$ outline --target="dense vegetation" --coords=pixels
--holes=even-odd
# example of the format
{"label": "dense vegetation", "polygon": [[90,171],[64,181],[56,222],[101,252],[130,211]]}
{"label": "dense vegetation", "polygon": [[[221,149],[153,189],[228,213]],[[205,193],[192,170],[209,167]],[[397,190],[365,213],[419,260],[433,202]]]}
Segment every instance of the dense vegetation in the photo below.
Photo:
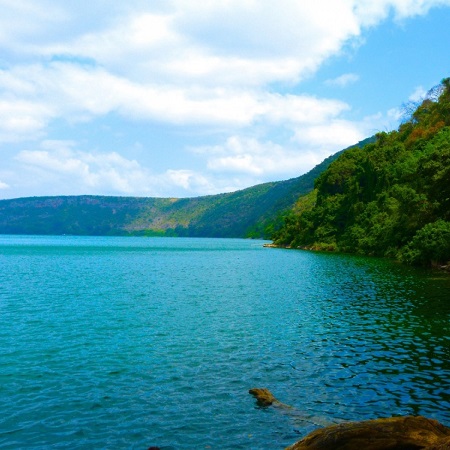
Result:
{"label": "dense vegetation", "polygon": [[311,191],[316,177],[327,168],[338,154],[328,158],[305,175],[290,180],[263,184],[231,193],[185,199],[83,196],[34,197],[0,201],[0,233],[7,234],[134,235],[161,236],[252,237],[256,238],[263,237],[269,238],[274,229],[282,224],[280,217],[286,211],[291,209],[299,196]]}
{"label": "dense vegetation", "polygon": [[285,216],[283,226],[273,234],[274,243],[284,246],[332,250],[369,255],[393,257],[407,263],[424,265],[445,264],[450,261],[450,78],[446,78],[439,86],[432,89],[424,100],[413,108],[407,104],[410,114],[397,131],[377,134],[376,141],[361,148],[356,147],[346,151],[337,159],[317,178],[314,191],[299,200],[290,213]]}

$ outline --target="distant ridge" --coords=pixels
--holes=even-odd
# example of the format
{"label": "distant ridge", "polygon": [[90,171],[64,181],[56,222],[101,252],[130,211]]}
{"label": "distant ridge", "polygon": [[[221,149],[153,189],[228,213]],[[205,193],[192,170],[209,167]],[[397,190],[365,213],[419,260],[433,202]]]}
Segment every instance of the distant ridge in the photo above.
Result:
{"label": "distant ridge", "polygon": [[[277,227],[278,219],[284,211],[292,208],[299,196],[306,194],[314,188],[314,181],[345,149],[329,157],[306,174],[290,180],[266,183],[230,193],[190,198],[151,198],[83,195],[77,196],[32,197],[4,200],[0,200],[0,234],[85,235],[136,235],[159,236],[237,237],[270,238],[273,229]],[[355,145],[361,147],[375,138],[369,138]]]}

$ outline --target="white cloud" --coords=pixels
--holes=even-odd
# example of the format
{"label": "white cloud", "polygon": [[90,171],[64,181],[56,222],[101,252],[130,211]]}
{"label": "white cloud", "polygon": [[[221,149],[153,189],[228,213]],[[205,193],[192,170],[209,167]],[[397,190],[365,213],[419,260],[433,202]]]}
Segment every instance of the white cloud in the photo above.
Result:
{"label": "white cloud", "polygon": [[0,45],[4,48],[19,50],[21,42],[35,39],[42,34],[47,27],[63,20],[64,15],[56,3],[50,9],[46,9],[44,4],[39,5],[35,2],[30,0],[17,0],[13,2],[6,0],[0,0],[0,8],[2,12],[0,19]]}
{"label": "white cloud", "polygon": [[186,192],[217,193],[216,187],[203,175],[191,170],[176,170],[170,169],[165,174],[160,177],[162,184],[168,184],[174,186],[183,188]]}
{"label": "white cloud", "polygon": [[402,112],[401,108],[391,108],[391,109],[387,111],[387,118],[393,121],[395,122],[393,123],[399,123],[404,115],[404,112]]}
{"label": "white cloud", "polygon": [[[268,93],[258,90],[249,90],[234,88],[217,88],[199,87],[188,89],[165,85],[139,84],[118,76],[113,75],[100,68],[59,63],[50,63],[44,68],[38,65],[18,67],[9,74],[0,73],[0,87],[9,90],[9,95],[23,93],[27,100],[19,101],[0,101],[0,117],[4,116],[5,120],[0,126],[0,130],[15,132],[18,139],[44,129],[52,118],[66,117],[67,121],[83,120],[112,113],[118,113],[124,117],[164,121],[177,124],[193,123],[208,124],[222,124],[232,126],[246,126],[258,121],[300,123],[312,123],[329,119],[338,115],[349,108],[345,103],[335,100],[323,99],[302,95],[285,95]],[[11,75],[16,80],[15,84],[11,83]]]}
{"label": "white cloud", "polygon": [[359,122],[353,122],[340,119],[329,119],[293,124],[289,131],[291,135],[289,141],[281,145],[263,137],[250,137],[243,135],[233,135],[220,145],[198,147],[191,149],[192,152],[203,155],[207,160],[208,169],[218,173],[241,173],[253,177],[254,183],[259,179],[269,176],[273,179],[280,175],[293,177],[302,174],[322,161],[327,157],[368,137],[383,129],[385,123],[394,117],[379,114],[365,118]]}
{"label": "white cloud", "polygon": [[352,0],[352,5],[359,23],[364,27],[376,25],[387,17],[391,13],[394,15],[395,19],[400,21],[404,19],[420,15],[425,15],[432,7],[446,6],[450,5],[450,0],[379,0],[375,1],[371,0]]}
{"label": "white cloud", "polygon": [[424,99],[427,93],[427,92],[422,86],[418,86],[414,91],[409,97],[409,100],[415,102],[416,102],[420,101]]}
{"label": "white cloud", "polygon": [[311,96],[301,95],[290,95],[266,94],[263,98],[261,116],[265,116],[269,121],[277,123],[306,124],[312,124],[329,120],[350,109],[349,105],[341,101],[329,99],[319,99]]}
{"label": "white cloud", "polygon": [[[213,192],[243,185],[268,175],[283,174],[298,175],[328,155],[373,133],[386,117],[372,117],[353,122],[344,119],[351,105],[331,98],[320,98],[301,93],[299,83],[313,74],[327,60],[361,38],[365,29],[376,25],[391,15],[397,20],[426,13],[430,8],[450,4],[450,0],[318,0],[314,2],[258,0],[185,0],[108,2],[96,0],[63,3],[52,0],[0,0],[0,43],[2,50],[0,73],[0,144],[49,138],[42,145],[19,153],[15,161],[24,172],[35,174],[24,182],[64,187],[67,191],[155,194],[177,187],[187,192]],[[214,172],[214,180],[199,169],[167,168],[155,173],[137,160],[109,150],[81,151],[74,142],[50,140],[55,121],[72,127],[109,116],[128,122],[198,127],[220,145],[209,144],[197,149],[205,158],[206,169]],[[326,82],[331,86],[344,87],[359,81],[356,73],[346,73]],[[396,111],[391,110],[387,119],[398,120]],[[13,184],[1,174],[3,184]]]}
{"label": "white cloud", "polygon": [[44,141],[40,150],[23,150],[15,158],[24,170],[34,174],[34,177],[30,180],[32,183],[37,181],[44,184],[55,183],[60,186],[67,180],[70,189],[76,189],[79,193],[108,191],[130,194],[140,191],[145,192],[145,184],[150,178],[150,174],[135,161],[127,159],[115,152],[105,153],[92,153],[79,151],[74,149],[75,143],[63,141]]}
{"label": "white cloud", "polygon": [[331,86],[345,87],[350,84],[352,84],[358,81],[360,77],[356,74],[352,73],[348,73],[340,76],[334,79],[330,79],[325,82],[326,85]]}
{"label": "white cloud", "polygon": [[34,138],[38,137],[47,124],[49,119],[54,115],[50,105],[46,105],[39,102],[35,102],[26,100],[4,99],[0,99],[0,141],[7,142],[12,142],[20,140],[24,138]]}
{"label": "white cloud", "polygon": [[[308,5],[291,0],[286,0],[276,5],[269,1],[249,2],[232,0],[226,2],[168,1],[165,10],[152,10],[148,5],[144,8],[136,2],[131,2],[128,13],[121,16],[113,16],[105,27],[56,42],[49,41],[46,45],[30,43],[29,52],[48,56],[59,55],[69,55],[76,58],[90,58],[109,71],[125,75],[128,79],[167,80],[189,82],[215,83],[250,84],[264,83],[276,80],[294,81],[315,70],[324,59],[339,49],[345,40],[360,33],[359,26],[351,8],[343,7],[339,3],[322,0]],[[335,25],[339,17],[339,26]]]}
{"label": "white cloud", "polygon": [[307,147],[311,149],[317,148],[319,150],[324,150],[331,153],[356,143],[367,136],[366,131],[360,124],[341,120],[334,120],[329,122],[302,128],[296,131],[295,136],[295,141],[299,144]]}
{"label": "white cloud", "polygon": [[[125,158],[116,152],[102,153],[88,152],[77,150],[77,143],[72,141],[48,140],[42,142],[38,150],[24,150],[18,153],[15,158],[16,167],[14,172],[5,175],[15,180],[13,185],[17,189],[33,189],[36,185],[47,195],[84,194],[133,195],[158,196],[170,196],[171,192],[177,191],[183,196],[194,195],[191,193],[213,194],[242,187],[239,183],[231,187],[227,186],[228,180],[213,180],[202,174],[193,170],[181,169],[169,169],[160,173],[156,173],[149,168],[142,166],[135,160]],[[11,187],[6,182],[0,182],[0,189],[5,189]],[[18,182],[14,173],[20,173]]]}
{"label": "white cloud", "polygon": [[255,180],[264,175],[276,175],[282,173],[297,176],[323,159],[320,154],[314,153],[306,149],[295,146],[287,148],[270,141],[261,141],[253,137],[230,136],[223,145],[219,145],[208,147],[202,147],[195,150],[207,155],[208,163],[207,162],[208,169],[217,172],[223,172],[240,173],[255,177]]}
{"label": "white cloud", "polygon": [[[285,0],[276,4],[268,0],[189,1],[174,0],[149,6],[135,0],[122,7],[114,6],[95,0],[89,3],[90,9],[100,18],[97,25],[91,16],[80,22],[80,7],[64,6],[48,0],[38,3],[22,0],[13,4],[0,0],[6,18],[0,18],[0,25],[18,24],[13,38],[4,37],[5,48],[27,57],[32,63],[18,63],[0,72],[0,120],[0,140],[26,139],[45,130],[52,119],[61,118],[67,121],[86,120],[114,112],[133,120],[139,119],[178,123],[223,124],[229,126],[248,126],[258,122],[316,122],[318,114],[331,120],[349,107],[341,102],[298,95],[269,93],[267,86],[274,82],[295,83],[316,70],[325,59],[341,50],[345,44],[360,36],[361,27],[379,23],[391,10],[399,18],[425,13],[434,5],[450,4],[450,0],[382,0],[375,2],[364,0],[319,0],[313,3]],[[357,75],[349,73],[328,82],[341,86],[357,81]],[[25,22],[33,25],[27,30]]]}
{"label": "white cloud", "polygon": [[15,0],[0,0],[1,11],[0,25],[2,44],[12,45],[24,52],[31,49],[36,50],[36,44],[48,49],[68,49],[110,59],[124,54],[123,48],[128,48],[132,54],[137,49],[165,45],[174,38],[176,42],[198,47],[208,47],[221,54],[234,53],[237,47],[245,54],[273,55],[292,54],[316,56],[320,61],[327,52],[335,52],[345,40],[360,33],[361,26],[371,26],[384,19],[391,12],[399,19],[427,13],[430,8],[449,4],[448,0],[335,0],[317,0],[313,2],[301,2],[294,0],[282,0],[276,3],[269,0],[228,0],[220,2],[209,0],[173,0],[146,2],[139,0],[130,0],[126,2],[108,2],[96,0],[60,3],[54,0]]}

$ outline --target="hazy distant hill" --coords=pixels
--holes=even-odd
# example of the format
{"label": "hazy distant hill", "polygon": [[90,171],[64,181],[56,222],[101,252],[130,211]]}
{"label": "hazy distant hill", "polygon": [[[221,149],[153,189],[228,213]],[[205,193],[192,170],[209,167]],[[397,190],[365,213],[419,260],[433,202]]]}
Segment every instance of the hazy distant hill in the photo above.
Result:
{"label": "hazy distant hill", "polygon": [[[305,175],[284,181],[266,183],[231,193],[183,199],[95,196],[65,196],[24,198],[0,201],[0,234],[42,234],[101,235],[155,235],[221,237],[268,237],[277,223],[277,219],[286,210],[292,208],[298,197],[312,190],[314,186],[314,181],[344,150],[325,160]],[[371,138],[356,145],[361,146],[371,140]]]}

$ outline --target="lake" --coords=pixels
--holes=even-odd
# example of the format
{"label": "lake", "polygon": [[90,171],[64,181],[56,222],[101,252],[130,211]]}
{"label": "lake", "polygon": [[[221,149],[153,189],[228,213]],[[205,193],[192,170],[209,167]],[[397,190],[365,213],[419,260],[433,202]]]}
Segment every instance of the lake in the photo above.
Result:
{"label": "lake", "polygon": [[[143,449],[156,445],[162,449],[283,449],[321,424],[418,413],[450,425],[450,279],[449,275],[407,267],[382,259],[278,249],[263,248],[264,241],[224,239],[88,237],[0,236],[0,449]],[[247,391],[255,387],[268,387],[279,400],[294,407],[290,412],[258,407]]]}

